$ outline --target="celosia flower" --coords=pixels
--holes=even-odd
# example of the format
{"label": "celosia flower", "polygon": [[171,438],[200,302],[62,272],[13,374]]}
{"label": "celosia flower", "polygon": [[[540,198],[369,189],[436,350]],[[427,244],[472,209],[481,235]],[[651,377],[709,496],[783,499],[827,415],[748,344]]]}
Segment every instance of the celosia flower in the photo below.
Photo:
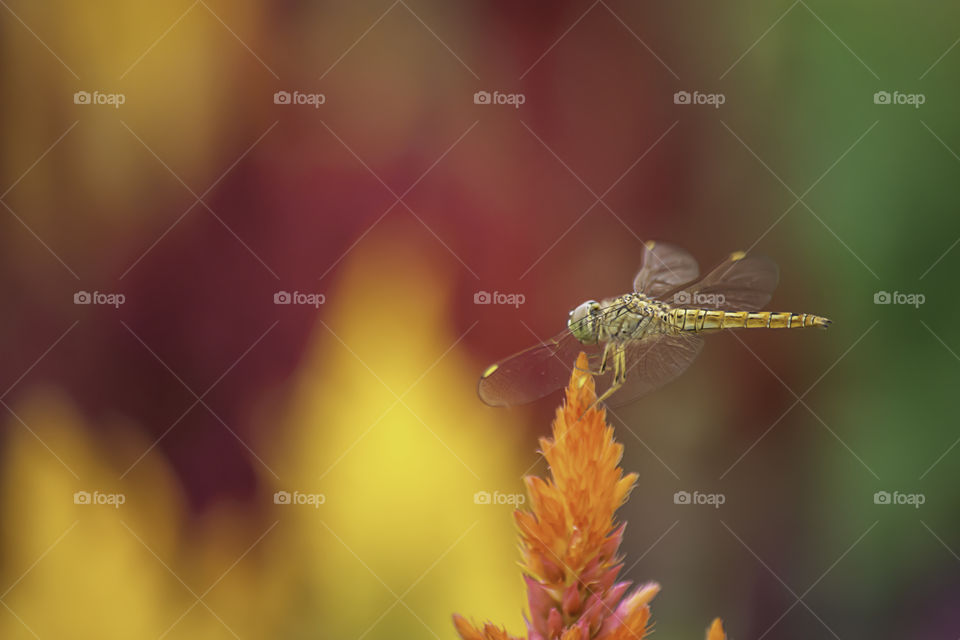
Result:
{"label": "celosia flower", "polygon": [[[531,509],[515,511],[528,597],[527,640],[641,640],[649,630],[649,603],[660,589],[654,582],[632,589],[629,581],[617,581],[623,562],[618,553],[625,526],[616,522],[614,513],[625,502],[636,481],[636,474],[624,475],[619,465],[624,447],[613,439],[613,429],[605,422],[605,410],[596,405],[596,391],[585,354],[580,354],[566,391],[566,402],[556,411],[551,438],[540,438],[541,450],[550,467],[550,478],[525,477]],[[458,615],[453,620],[462,640],[519,640],[501,628],[488,624],[477,628]],[[719,618],[709,627],[706,640],[726,640]]]}
{"label": "celosia flower", "polygon": [[708,629],[707,634],[707,640],[726,640],[726,636],[723,630],[721,618],[716,618]]}

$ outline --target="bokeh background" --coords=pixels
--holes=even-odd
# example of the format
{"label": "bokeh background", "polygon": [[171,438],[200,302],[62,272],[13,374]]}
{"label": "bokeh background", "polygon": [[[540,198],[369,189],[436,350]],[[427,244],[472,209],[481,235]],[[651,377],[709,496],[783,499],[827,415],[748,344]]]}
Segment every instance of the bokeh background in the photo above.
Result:
{"label": "bokeh background", "polygon": [[[570,307],[629,288],[644,239],[685,245],[707,267],[735,249],[752,248],[778,260],[782,279],[772,307],[833,317],[829,332],[757,332],[713,337],[698,362],[678,382],[610,416],[641,484],[623,510],[627,576],[665,586],[653,605],[658,638],[699,638],[709,618],[722,615],[732,638],[952,638],[960,635],[960,448],[956,404],[960,343],[956,336],[960,158],[958,6],[806,0],[758,3],[506,2],[228,2],[205,0],[154,3],[0,1],[0,300],[0,522],[0,638],[452,638],[451,612],[502,623],[520,634],[524,604],[510,506],[475,504],[476,491],[518,494],[523,473],[543,473],[535,439],[547,432],[558,395],[516,410],[491,410],[476,399],[475,380],[485,365],[560,330]],[[721,508],[674,504],[676,491],[724,495]],[[522,306],[474,304],[481,291],[523,294]],[[523,105],[474,103],[477,91],[523,94]],[[874,304],[881,291],[923,295],[923,304]],[[122,294],[123,304],[75,304],[78,291],[104,295]],[[273,304],[280,291],[317,294],[317,304]],[[675,103],[679,91],[722,97],[722,105]],[[922,506],[875,503],[883,491],[922,498]],[[322,97],[323,104],[276,104],[280,91]],[[123,504],[76,504],[79,492]],[[276,504],[277,491],[286,491],[307,504]]]}

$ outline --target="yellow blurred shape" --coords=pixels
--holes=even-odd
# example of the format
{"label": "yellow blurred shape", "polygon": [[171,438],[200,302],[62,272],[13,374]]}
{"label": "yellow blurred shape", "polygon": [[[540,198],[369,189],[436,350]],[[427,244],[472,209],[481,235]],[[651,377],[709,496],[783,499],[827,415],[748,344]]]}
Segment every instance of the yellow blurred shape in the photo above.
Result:
{"label": "yellow blurred shape", "polygon": [[522,493],[521,475],[534,458],[532,437],[528,454],[518,458],[522,429],[509,421],[509,414],[484,407],[475,394],[477,369],[459,348],[457,331],[451,326],[451,282],[448,256],[437,256],[434,247],[398,230],[383,242],[369,238],[354,251],[335,290],[327,292],[326,325],[320,324],[285,424],[290,436],[277,468],[280,489],[323,493],[327,501],[318,508],[285,506],[277,509],[283,538],[315,585],[317,621],[330,637],[380,638],[450,636],[452,611],[500,616],[518,628],[523,590],[516,568],[517,555],[511,506],[474,504],[474,492]]}
{"label": "yellow blurred shape", "polygon": [[[137,537],[144,539],[162,557],[171,555],[177,501],[169,472],[152,458],[144,459],[135,478],[118,481],[119,471],[109,466],[83,428],[83,420],[64,398],[49,392],[35,393],[14,410],[23,422],[6,415],[7,434],[1,469],[4,568],[0,592],[8,609],[0,609],[0,638],[81,638],[118,639],[156,637],[177,614],[176,582]],[[85,492],[91,496],[123,496],[121,505],[83,503],[75,492]]]}
{"label": "yellow blurred shape", "polygon": [[[261,85],[264,109],[272,106],[273,76],[246,47],[265,46],[259,34],[261,6],[255,3],[133,3],[115,0],[93,3],[54,1],[41,3],[17,3],[10,8],[24,23],[9,15],[0,24],[0,47],[6,54],[0,63],[6,117],[0,127],[5,165],[12,168],[4,183],[8,185],[51,148],[49,152],[10,193],[9,201],[45,239],[62,237],[62,243],[78,242],[76,228],[63,228],[64,209],[83,211],[88,225],[102,242],[102,221],[110,221],[110,234],[144,224],[143,193],[169,192],[170,208],[157,213],[167,226],[194,198],[163,165],[167,164],[196,194],[204,192],[273,122],[258,109],[238,109],[237,96],[242,92],[255,95]],[[120,107],[74,103],[75,92],[123,94]]]}
{"label": "yellow blurred shape", "polygon": [[[150,446],[130,425],[120,425],[99,442],[89,436],[82,419],[64,398],[49,392],[38,392],[15,410],[23,424],[11,416],[0,478],[4,528],[2,551],[5,562],[0,588],[6,608],[0,608],[0,638],[170,638],[272,638],[289,599],[276,578],[283,577],[282,561],[296,562],[290,554],[266,563],[260,543],[272,533],[270,521],[261,522],[242,504],[224,504],[212,509],[190,527],[185,526],[184,506],[164,457],[155,450],[143,458],[122,481],[119,476]],[[111,496],[122,496],[122,505],[110,505]]]}
{"label": "yellow blurred shape", "polygon": [[[354,637],[377,638],[452,636],[451,612],[502,620],[519,631],[523,587],[518,571],[511,504],[476,504],[476,492],[522,493],[521,475],[534,460],[534,441],[517,422],[525,414],[485,408],[475,395],[477,368],[462,352],[449,319],[451,280],[433,248],[395,231],[387,242],[368,237],[347,261],[339,287],[326,293],[328,306],[298,379],[279,413],[262,411],[261,441],[253,447],[269,461],[279,480],[263,469],[264,493],[253,503],[221,503],[188,523],[176,480],[159,450],[150,451],[122,480],[119,476],[152,444],[134,425],[106,424],[92,431],[67,399],[51,391],[35,390],[13,408],[23,423],[8,414],[0,475],[0,515],[3,519],[1,593],[0,638],[233,638],[278,638]],[[273,491],[324,495],[323,504],[273,504]],[[75,504],[75,492],[101,497],[123,495],[123,504]]]}

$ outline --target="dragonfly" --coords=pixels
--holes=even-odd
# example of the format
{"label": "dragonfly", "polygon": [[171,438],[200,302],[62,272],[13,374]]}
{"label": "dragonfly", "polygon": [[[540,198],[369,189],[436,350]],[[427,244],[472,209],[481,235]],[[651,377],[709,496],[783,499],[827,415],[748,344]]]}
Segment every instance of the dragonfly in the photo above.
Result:
{"label": "dragonfly", "polygon": [[701,278],[697,262],[688,252],[671,244],[649,241],[644,244],[641,267],[634,280],[633,292],[603,301],[588,300],[570,311],[566,329],[555,337],[489,366],[479,379],[478,394],[485,404],[501,407],[530,403],[564,386],[580,351],[586,351],[600,394],[597,401],[612,406],[624,405],[670,382],[687,369],[702,349],[703,334],[734,329],[774,329],[827,328],[832,321],[822,316],[805,313],[763,311],[779,281],[778,265],[767,257],[737,251]]}

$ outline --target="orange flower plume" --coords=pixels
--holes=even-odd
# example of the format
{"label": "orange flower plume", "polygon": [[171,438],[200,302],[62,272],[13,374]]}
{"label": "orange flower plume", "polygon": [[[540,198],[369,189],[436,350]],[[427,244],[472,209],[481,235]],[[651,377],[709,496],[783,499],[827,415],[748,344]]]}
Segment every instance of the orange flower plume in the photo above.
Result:
{"label": "orange flower plume", "polygon": [[[528,597],[527,640],[641,640],[649,630],[649,603],[660,589],[654,582],[630,590],[631,582],[617,580],[623,562],[618,553],[625,525],[616,523],[615,512],[625,502],[636,481],[637,474],[624,475],[619,465],[624,447],[613,439],[613,429],[605,422],[605,410],[596,405],[596,393],[586,354],[581,353],[571,375],[564,404],[556,411],[551,438],[540,438],[541,450],[550,467],[550,478],[526,477],[525,481],[530,499],[530,510],[516,510],[515,519],[519,530],[522,562]],[[501,628],[488,624],[478,627],[455,614],[454,625],[463,640],[519,640]],[[719,618],[709,627],[706,640],[726,640]]]}

